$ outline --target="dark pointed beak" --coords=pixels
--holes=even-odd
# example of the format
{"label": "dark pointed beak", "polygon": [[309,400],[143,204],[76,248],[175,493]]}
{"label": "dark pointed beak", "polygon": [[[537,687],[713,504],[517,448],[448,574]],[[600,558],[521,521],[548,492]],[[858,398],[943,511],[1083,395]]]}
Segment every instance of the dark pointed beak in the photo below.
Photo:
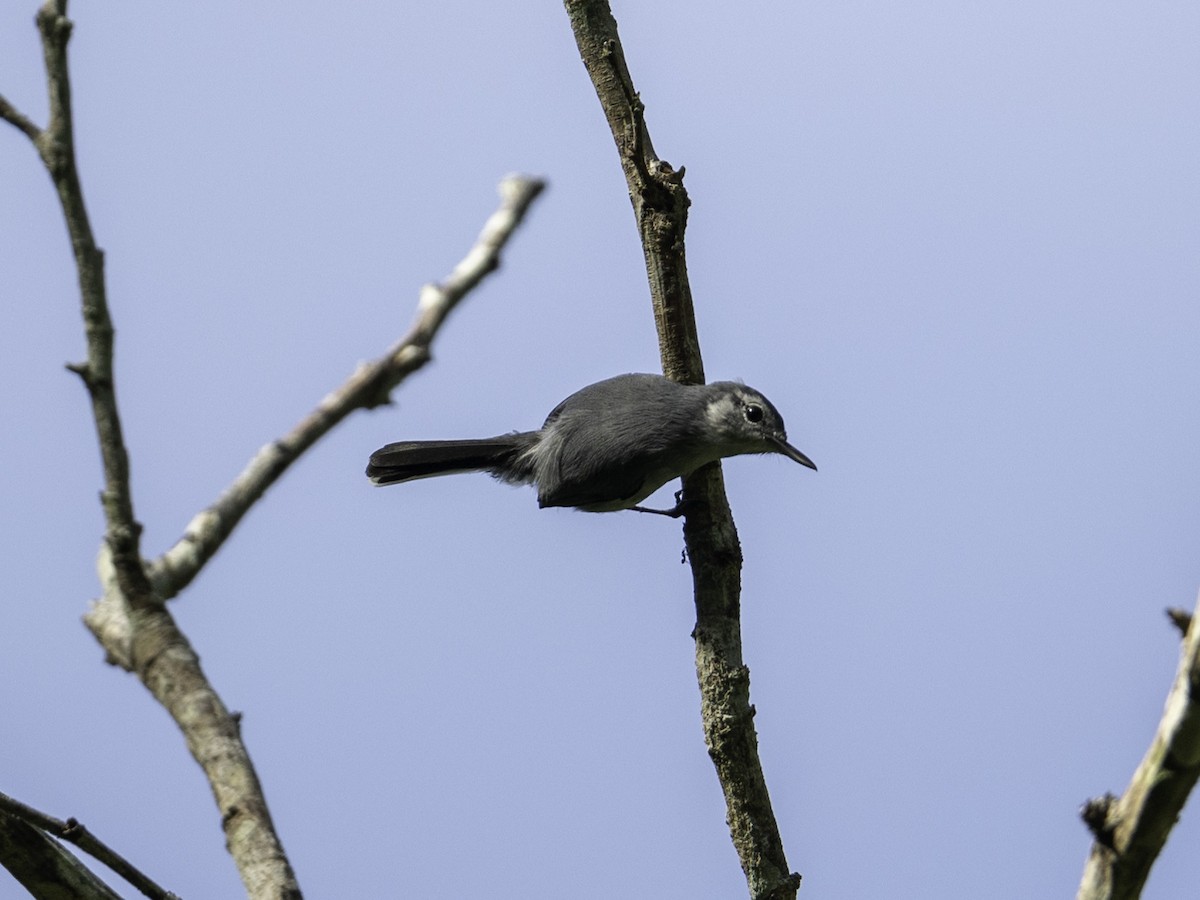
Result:
{"label": "dark pointed beak", "polygon": [[778,452],[801,464],[810,468],[816,471],[817,467],[806,455],[787,442],[784,438],[777,436],[772,436],[770,439],[775,446]]}

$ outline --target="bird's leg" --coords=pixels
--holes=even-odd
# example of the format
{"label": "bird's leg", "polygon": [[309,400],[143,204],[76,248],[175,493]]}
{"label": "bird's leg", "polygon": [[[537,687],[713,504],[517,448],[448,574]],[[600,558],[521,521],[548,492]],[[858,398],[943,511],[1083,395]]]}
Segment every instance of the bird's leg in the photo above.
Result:
{"label": "bird's leg", "polygon": [[703,502],[695,499],[688,500],[683,498],[683,489],[675,493],[675,506],[667,510],[650,509],[645,507],[637,506],[630,507],[631,510],[646,513],[661,515],[673,518],[679,518],[688,512],[689,508],[693,508],[698,503]]}
{"label": "bird's leg", "polygon": [[667,516],[673,518],[678,518],[684,514],[684,510],[680,504],[671,509],[665,510],[654,509],[638,506],[629,507],[628,509],[639,512]]}

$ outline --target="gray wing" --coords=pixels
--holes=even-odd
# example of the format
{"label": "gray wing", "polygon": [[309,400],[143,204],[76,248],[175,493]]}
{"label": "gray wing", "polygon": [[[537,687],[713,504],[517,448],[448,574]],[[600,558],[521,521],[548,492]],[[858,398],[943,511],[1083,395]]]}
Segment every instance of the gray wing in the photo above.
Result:
{"label": "gray wing", "polygon": [[690,455],[688,447],[693,441],[695,414],[690,390],[656,375],[622,375],[590,386],[565,399],[549,416],[542,432],[547,451],[538,480],[540,506],[610,506],[614,509],[637,502],[650,491],[679,474],[671,462]]}

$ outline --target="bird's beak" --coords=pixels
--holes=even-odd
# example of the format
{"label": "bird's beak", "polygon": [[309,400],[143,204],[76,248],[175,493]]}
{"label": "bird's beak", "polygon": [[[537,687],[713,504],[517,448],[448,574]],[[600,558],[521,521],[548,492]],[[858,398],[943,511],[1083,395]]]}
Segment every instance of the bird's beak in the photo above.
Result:
{"label": "bird's beak", "polygon": [[801,464],[810,468],[816,471],[817,467],[806,455],[787,442],[784,438],[777,436],[772,436],[770,439],[775,446],[778,452]]}

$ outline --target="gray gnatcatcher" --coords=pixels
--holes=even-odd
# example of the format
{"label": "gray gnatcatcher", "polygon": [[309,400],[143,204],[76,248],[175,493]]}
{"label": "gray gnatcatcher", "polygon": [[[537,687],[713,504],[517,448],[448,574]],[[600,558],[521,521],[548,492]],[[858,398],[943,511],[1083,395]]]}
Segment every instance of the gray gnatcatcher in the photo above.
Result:
{"label": "gray gnatcatcher", "polygon": [[776,408],[759,391],[735,382],[719,382],[707,385],[683,385],[653,374],[626,374],[595,383],[569,396],[551,412],[540,430],[480,439],[399,442],[386,445],[372,454],[365,474],[378,486],[457,472],[484,471],[507,483],[537,485],[539,507],[574,507],[591,513],[629,509],[678,517],[684,511],[682,502],[670,510],[645,509],[636,505],[673,478],[680,477],[721,458],[743,454],[779,453],[815,470],[815,463],[787,442],[784,423]]}

